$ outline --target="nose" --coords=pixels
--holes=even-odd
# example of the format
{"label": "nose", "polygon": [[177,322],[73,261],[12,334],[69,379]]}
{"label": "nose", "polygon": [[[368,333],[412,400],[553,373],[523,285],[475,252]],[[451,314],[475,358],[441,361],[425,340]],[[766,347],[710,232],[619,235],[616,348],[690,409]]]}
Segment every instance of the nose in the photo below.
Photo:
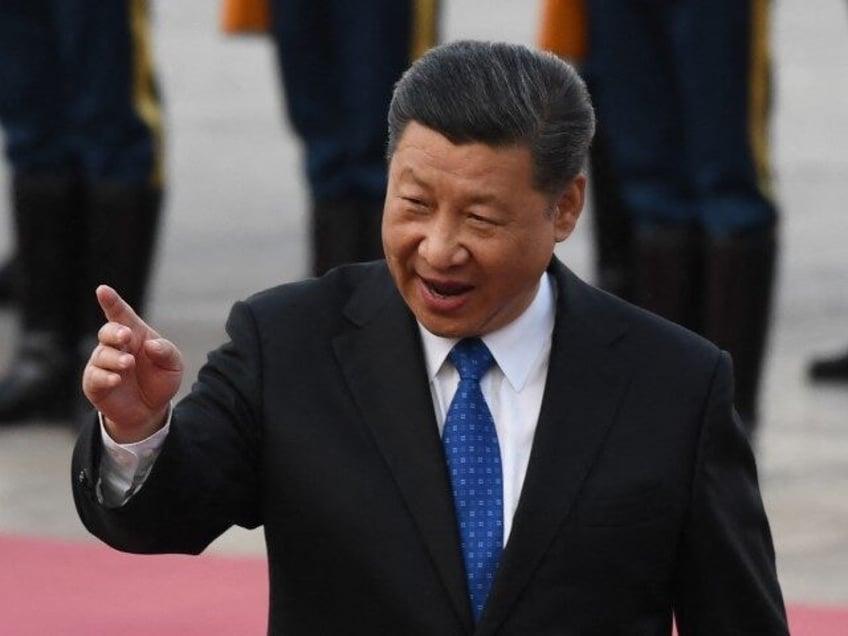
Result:
{"label": "nose", "polygon": [[444,217],[434,218],[427,228],[423,237],[418,246],[419,255],[432,267],[436,269],[446,269],[461,264],[467,258],[468,253],[462,242],[460,233],[456,225]]}

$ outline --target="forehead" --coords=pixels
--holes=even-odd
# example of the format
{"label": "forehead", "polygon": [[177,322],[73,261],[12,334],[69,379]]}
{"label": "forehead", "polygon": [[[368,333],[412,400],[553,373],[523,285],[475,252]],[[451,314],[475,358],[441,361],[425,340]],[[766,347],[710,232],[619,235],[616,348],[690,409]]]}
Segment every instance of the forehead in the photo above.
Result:
{"label": "forehead", "polygon": [[406,180],[424,182],[446,179],[459,183],[502,183],[508,187],[524,186],[532,188],[533,163],[529,149],[520,145],[493,146],[480,142],[454,143],[440,133],[413,121],[408,124],[400,138],[390,162],[390,175],[392,180]]}

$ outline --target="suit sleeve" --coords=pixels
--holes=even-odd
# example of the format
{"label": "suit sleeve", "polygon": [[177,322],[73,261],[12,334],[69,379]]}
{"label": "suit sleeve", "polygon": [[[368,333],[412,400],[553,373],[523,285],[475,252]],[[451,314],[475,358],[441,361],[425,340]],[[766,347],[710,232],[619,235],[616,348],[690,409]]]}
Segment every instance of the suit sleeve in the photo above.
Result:
{"label": "suit sleeve", "polygon": [[775,557],[770,530],[759,490],[754,457],[741,424],[732,406],[733,378],[729,355],[721,353],[706,403],[697,452],[690,504],[683,533],[676,582],[675,614],[680,636],[716,634],[757,634],[765,636],[788,634],[784,607],[775,569]]}
{"label": "suit sleeve", "polygon": [[142,488],[121,508],[109,508],[99,503],[96,493],[99,461],[103,448],[95,421],[90,422],[82,431],[75,448],[72,465],[72,480],[75,503],[81,520],[92,533],[117,549],[139,553],[199,553],[213,540],[233,524],[251,528],[261,524],[259,477],[261,454],[261,349],[253,316],[247,304],[239,303],[234,306],[227,323],[230,341],[210,354],[189,395],[175,407],[170,431],[159,456]]}

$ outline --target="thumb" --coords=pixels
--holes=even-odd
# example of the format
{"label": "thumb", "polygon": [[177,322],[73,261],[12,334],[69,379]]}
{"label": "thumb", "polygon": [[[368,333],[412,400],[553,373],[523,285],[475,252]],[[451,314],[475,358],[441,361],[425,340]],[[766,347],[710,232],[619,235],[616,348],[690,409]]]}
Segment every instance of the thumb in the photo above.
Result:
{"label": "thumb", "polygon": [[182,371],[183,366],[181,353],[174,344],[163,338],[155,338],[144,341],[144,347],[145,353],[156,366],[165,370],[178,372]]}

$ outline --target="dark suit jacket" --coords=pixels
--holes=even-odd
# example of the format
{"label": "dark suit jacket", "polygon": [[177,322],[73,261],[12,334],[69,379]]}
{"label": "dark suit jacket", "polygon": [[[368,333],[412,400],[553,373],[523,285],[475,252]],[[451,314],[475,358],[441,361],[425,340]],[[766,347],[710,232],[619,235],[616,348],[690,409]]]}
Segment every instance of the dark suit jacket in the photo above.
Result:
{"label": "dark suit jacket", "polygon": [[291,635],[346,634],[434,635],[669,634],[674,609],[682,634],[787,634],[769,529],[760,498],[753,456],[732,410],[732,372],[728,356],[699,337],[586,285],[555,259],[550,267],[558,286],[557,314],[547,383],[527,474],[511,533],[488,604],[477,628],[472,625],[451,495],[416,323],[396,290],[383,263],[344,267],[320,279],[277,287],[235,305],[226,326],[232,340],[210,355],[190,395],[175,408],[171,432],[144,487],[121,510],[99,506],[95,494],[100,446],[94,425],[83,431],[73,457],[74,493],[80,516],[90,531],[118,549],[135,552],[199,552],[231,524],[265,527],[270,569],[270,633]]}

